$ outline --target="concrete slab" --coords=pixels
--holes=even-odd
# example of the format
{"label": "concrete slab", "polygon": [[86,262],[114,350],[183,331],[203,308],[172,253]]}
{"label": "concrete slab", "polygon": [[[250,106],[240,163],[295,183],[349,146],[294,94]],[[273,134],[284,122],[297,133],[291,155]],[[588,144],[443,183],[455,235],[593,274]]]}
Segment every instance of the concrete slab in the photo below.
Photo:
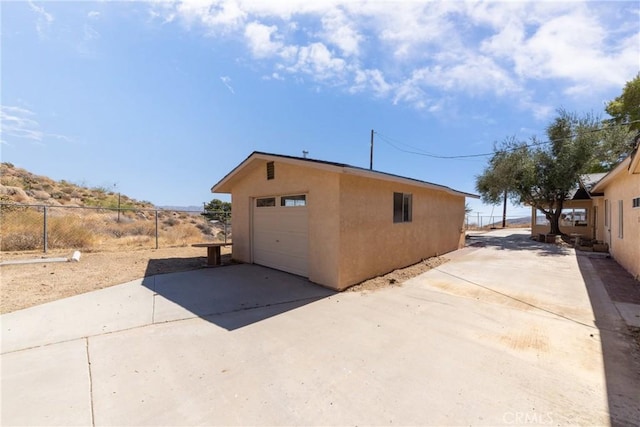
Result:
{"label": "concrete slab", "polygon": [[[606,388],[601,368],[599,333],[576,323],[543,316],[533,317],[529,311],[507,308],[509,323],[504,323],[504,308],[435,291],[416,282],[401,289],[389,289],[370,294],[353,293],[336,295],[267,319],[233,331],[225,331],[200,318],[91,338],[96,425],[353,425],[491,425],[506,424],[523,414],[538,420],[537,424],[606,424],[608,420]],[[249,312],[235,312],[224,317],[243,317]]]}
{"label": "concrete slab", "polygon": [[76,339],[83,337],[121,330],[148,324],[152,322],[153,292],[145,287],[141,286],[142,280],[137,280],[132,282],[87,293],[6,314],[1,316],[2,338],[1,348],[3,353]]}
{"label": "concrete slab", "polygon": [[[153,289],[156,295],[154,306],[154,322],[162,322],[247,310],[259,307],[274,306],[294,302],[303,305],[336,293],[335,292],[313,284],[304,278],[283,272],[255,265],[235,265],[221,268],[200,270],[175,274],[155,276],[142,284]],[[233,328],[245,326],[247,324],[232,324],[225,322],[220,318],[215,318],[220,327]]]}
{"label": "concrete slab", "polygon": [[1,383],[2,398],[0,419],[3,426],[30,426],[79,425],[83,426],[92,425],[91,391],[86,340],[82,339],[63,343],[7,354],[0,356],[2,378]]}
{"label": "concrete slab", "polygon": [[638,304],[628,303],[614,302],[620,314],[624,320],[626,324],[633,327],[640,328],[640,305]]}
{"label": "concrete slab", "polygon": [[[472,237],[477,246],[453,257],[451,261],[397,287],[370,292],[331,294],[296,277],[255,266],[237,266],[186,274],[160,276],[137,284],[142,296],[132,299],[152,308],[145,312],[152,318],[143,326],[88,336],[84,353],[90,355],[91,390],[76,399],[92,401],[94,425],[462,425],[565,425],[640,425],[640,367],[623,320],[590,262],[570,249],[529,241],[526,235],[507,229]],[[79,373],[88,366],[86,360],[65,351],[53,352],[60,345],[76,345],[77,341],[3,354],[2,396],[32,389],[40,397],[52,391],[24,366],[41,363],[20,359],[36,352],[49,356],[56,377],[68,376],[79,391],[87,386]],[[3,424],[27,419],[31,407],[10,399],[6,418],[3,398]],[[39,316],[43,312],[23,310],[24,334],[35,336],[40,324],[28,315]],[[4,377],[5,359],[12,363],[19,375]],[[60,301],[60,313],[82,309]],[[49,339],[87,332],[80,329],[72,333],[46,334]]]}

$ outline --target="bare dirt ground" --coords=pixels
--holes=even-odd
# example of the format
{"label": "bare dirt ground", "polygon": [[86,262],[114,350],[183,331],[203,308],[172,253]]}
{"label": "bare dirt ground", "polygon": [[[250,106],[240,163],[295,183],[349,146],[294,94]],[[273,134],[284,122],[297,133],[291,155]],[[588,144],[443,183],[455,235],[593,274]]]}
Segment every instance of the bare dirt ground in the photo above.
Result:
{"label": "bare dirt ground", "polygon": [[404,268],[398,269],[384,275],[372,278],[349,288],[348,291],[355,292],[371,291],[385,287],[392,286],[401,286],[403,282],[409,279],[425,272],[445,263],[449,260],[444,257],[432,257],[410,266]]}
{"label": "bare dirt ground", "polygon": [[[144,249],[119,252],[94,252],[82,253],[79,262],[50,262],[4,265],[0,266],[0,314],[11,312],[63,298],[127,282],[149,276],[204,268],[206,261],[206,248],[174,247],[157,249]],[[353,292],[371,291],[389,286],[399,286],[408,279],[443,264],[448,259],[441,257],[433,257],[411,266],[393,271],[383,276],[375,277],[348,289]],[[71,257],[72,251],[55,250],[44,254],[40,252],[0,252],[0,261],[25,260]],[[223,263],[230,263],[230,248],[222,248]]]}
{"label": "bare dirt ground", "polygon": [[[174,247],[170,248],[132,250],[120,252],[98,252],[82,253],[79,262],[65,262],[4,265],[0,266],[0,313],[6,313],[67,297],[127,282],[149,276],[203,268],[206,262],[206,248]],[[0,256],[2,261],[50,258],[71,257],[72,251],[55,250],[44,254],[40,252],[2,252]],[[230,248],[222,248],[223,263],[229,261]]]}

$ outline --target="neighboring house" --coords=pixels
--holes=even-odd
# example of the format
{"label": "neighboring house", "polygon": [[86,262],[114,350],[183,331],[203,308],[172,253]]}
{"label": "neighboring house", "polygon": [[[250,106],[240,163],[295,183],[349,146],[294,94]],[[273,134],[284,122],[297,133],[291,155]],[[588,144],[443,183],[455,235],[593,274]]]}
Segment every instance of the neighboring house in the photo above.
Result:
{"label": "neighboring house", "polygon": [[479,197],[435,184],[338,163],[258,152],[254,152],[212,188],[213,193],[232,193],[234,235],[232,257],[239,261],[258,264],[308,277],[311,281],[337,290],[341,290],[372,277],[418,262],[423,259],[453,251],[464,246],[465,197]]}
{"label": "neighboring house", "polygon": [[[597,212],[593,207],[593,198],[592,189],[595,184],[607,174],[605,173],[594,173],[581,175],[577,186],[564,202],[559,225],[560,231],[568,235],[578,235],[585,239],[596,239],[596,222]],[[547,234],[550,230],[550,226],[549,222],[537,209],[532,207],[532,235]]]}
{"label": "neighboring house", "polygon": [[[640,281],[640,155],[638,144],[633,152],[607,174],[597,174],[583,175],[580,180],[579,188],[565,204],[562,213],[564,218],[559,222],[562,233],[579,235],[583,238],[594,239],[608,244],[610,253],[615,260]],[[544,217],[537,216],[536,209],[532,209],[532,236],[549,232],[549,225]]]}

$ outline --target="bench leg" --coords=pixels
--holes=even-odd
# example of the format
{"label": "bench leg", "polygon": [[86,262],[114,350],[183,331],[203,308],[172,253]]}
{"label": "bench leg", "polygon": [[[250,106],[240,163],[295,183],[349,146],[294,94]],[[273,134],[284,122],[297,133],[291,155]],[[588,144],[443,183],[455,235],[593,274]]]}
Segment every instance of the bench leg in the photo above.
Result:
{"label": "bench leg", "polygon": [[216,247],[208,247],[207,250],[207,265],[210,266],[216,266],[221,265],[221,250],[219,246],[214,246]]}

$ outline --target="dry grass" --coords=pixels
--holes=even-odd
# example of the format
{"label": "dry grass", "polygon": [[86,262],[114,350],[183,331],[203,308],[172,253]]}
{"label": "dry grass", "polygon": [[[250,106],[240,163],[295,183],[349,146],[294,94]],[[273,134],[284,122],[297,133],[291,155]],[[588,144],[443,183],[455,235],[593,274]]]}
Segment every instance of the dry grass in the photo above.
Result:
{"label": "dry grass", "polygon": [[[85,251],[97,251],[118,249],[155,248],[156,240],[156,225],[154,215],[147,212],[133,212],[121,213],[119,220],[116,213],[82,209],[66,209],[49,207],[47,217],[47,246],[51,249],[77,249]],[[0,213],[0,251],[26,251],[44,249],[43,232],[43,213],[33,208],[4,209]],[[159,214],[158,229],[158,245],[162,247],[173,246],[187,246],[193,243],[205,241],[212,241],[225,236],[219,230],[205,223],[201,217],[188,214],[181,215],[163,212]]]}

